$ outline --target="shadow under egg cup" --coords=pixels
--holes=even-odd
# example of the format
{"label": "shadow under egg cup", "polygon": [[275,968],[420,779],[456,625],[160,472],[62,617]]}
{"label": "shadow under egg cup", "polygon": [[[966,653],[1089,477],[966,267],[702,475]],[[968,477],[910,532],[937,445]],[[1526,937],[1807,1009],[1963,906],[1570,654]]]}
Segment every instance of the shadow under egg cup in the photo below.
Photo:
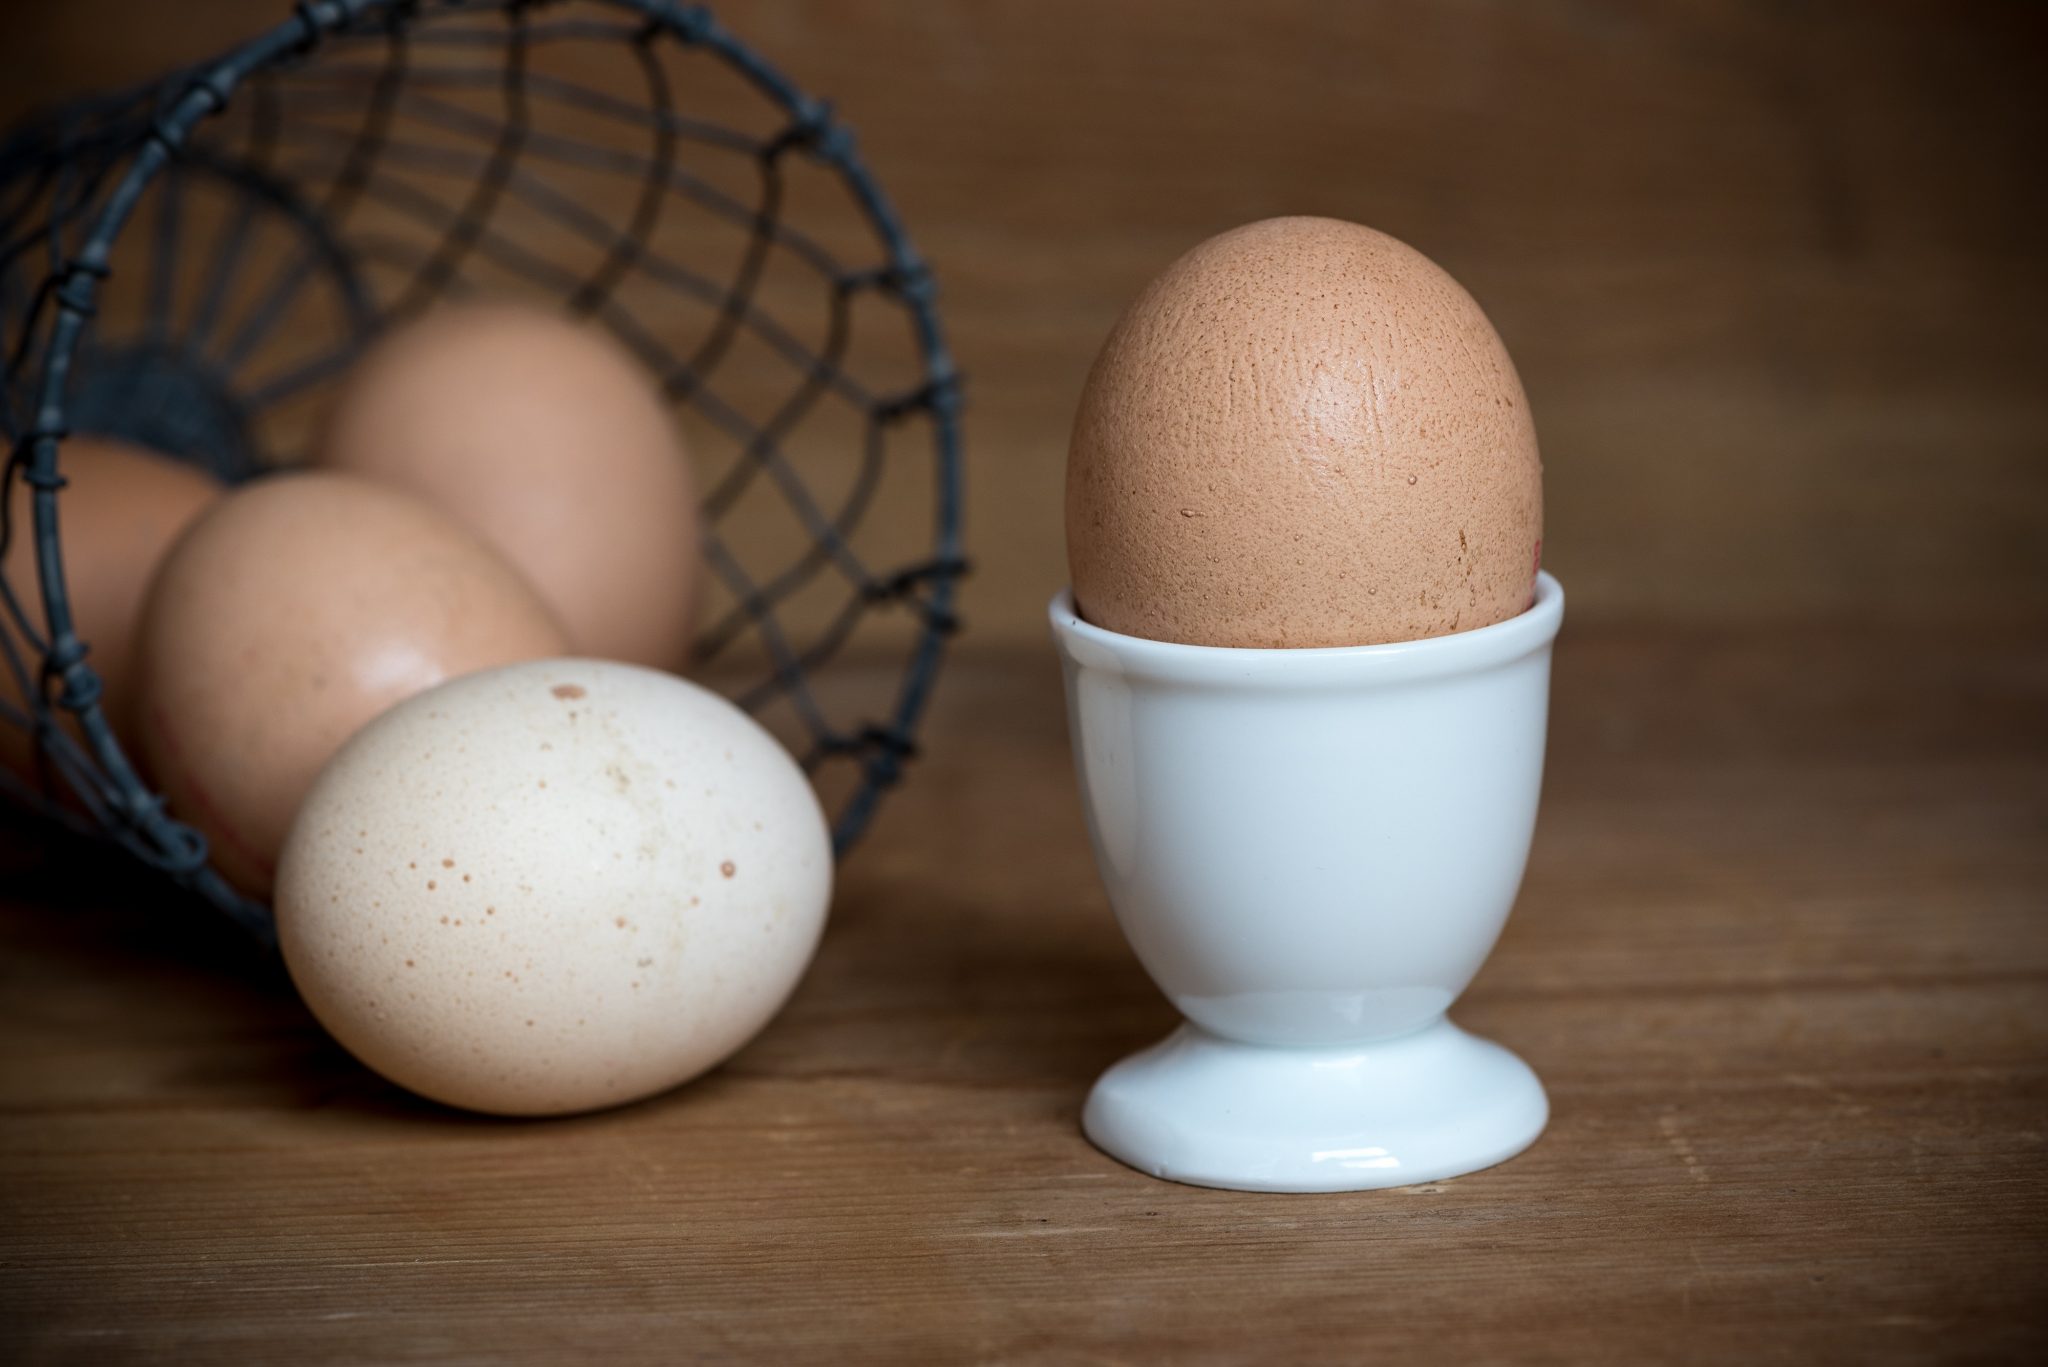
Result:
{"label": "shadow under egg cup", "polygon": [[1495,626],[1417,641],[1345,648],[1241,649],[1168,643],[1113,633],[1079,619],[1068,591],[1051,602],[1051,628],[1063,662],[1075,761],[1098,864],[1120,924],[1145,968],[1187,1019],[1166,1041],[1116,1063],[1093,1087],[1082,1120],[1089,1139],[1113,1157],[1158,1177],[1204,1186],[1263,1191],[1354,1191],[1440,1179],[1497,1164],[1533,1143],[1549,1115],[1536,1075],[1508,1050],[1462,1031],[1444,1015],[1490,953],[1519,890],[1537,814],[1545,743],[1551,647],[1562,620],[1563,590],[1543,573],[1531,608]]}

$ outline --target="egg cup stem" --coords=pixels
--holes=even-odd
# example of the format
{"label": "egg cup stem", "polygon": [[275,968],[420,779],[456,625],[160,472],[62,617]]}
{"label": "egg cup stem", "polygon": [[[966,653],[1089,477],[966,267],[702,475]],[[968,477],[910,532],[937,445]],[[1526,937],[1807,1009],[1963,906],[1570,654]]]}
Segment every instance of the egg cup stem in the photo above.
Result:
{"label": "egg cup stem", "polygon": [[1120,924],[1144,966],[1188,1021],[1166,1040],[1115,1065],[1095,1084],[1082,1117],[1088,1138],[1114,1157],[1155,1177],[1246,1191],[1332,1191],[1391,1187],[1452,1176],[1496,1164],[1533,1143],[1548,1118],[1547,1100],[1534,1072],[1504,1048],[1465,1033],[1444,1016],[1490,952],[1516,897],[1530,845],[1540,792],[1552,643],[1562,618],[1563,590],[1546,574],[1528,611],[1491,627],[1418,641],[1335,649],[1263,650],[1183,645],[1111,633],[1081,620],[1066,592],[1049,609],[1065,672],[1074,754],[1096,858]]}

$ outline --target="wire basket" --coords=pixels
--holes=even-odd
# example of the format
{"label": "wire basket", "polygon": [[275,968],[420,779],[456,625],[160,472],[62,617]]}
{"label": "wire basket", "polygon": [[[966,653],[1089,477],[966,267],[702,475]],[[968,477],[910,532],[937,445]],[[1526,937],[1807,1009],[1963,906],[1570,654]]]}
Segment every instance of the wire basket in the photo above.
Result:
{"label": "wire basket", "polygon": [[[56,817],[105,835],[265,936],[270,916],[209,868],[204,839],[173,817],[131,764],[100,706],[101,684],[71,614],[61,548],[64,437],[85,430],[135,440],[238,481],[300,459],[339,375],[381,329],[451,295],[526,295],[602,324],[654,372],[674,405],[701,478],[710,597],[696,645],[697,673],[776,731],[814,777],[843,854],[904,768],[951,629],[960,551],[959,385],[941,332],[932,277],[830,106],[804,94],[699,7],[640,0],[552,4],[313,0],[230,54],[137,90],[77,102],[30,119],[0,145],[0,427],[9,449],[0,501],[0,557],[17,535],[34,538],[34,582],[0,582],[0,661],[25,704],[0,710],[0,723],[34,735],[34,774],[0,779]],[[11,526],[15,481],[29,485],[30,526]]]}

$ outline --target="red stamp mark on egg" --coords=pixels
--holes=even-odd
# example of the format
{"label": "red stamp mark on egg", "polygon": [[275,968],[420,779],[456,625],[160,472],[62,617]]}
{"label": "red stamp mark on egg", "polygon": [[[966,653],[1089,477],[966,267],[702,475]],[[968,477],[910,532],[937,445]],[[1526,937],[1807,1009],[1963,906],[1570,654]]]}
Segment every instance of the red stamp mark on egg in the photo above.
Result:
{"label": "red stamp mark on egg", "polygon": [[561,684],[554,686],[551,690],[552,695],[557,698],[567,700],[579,699],[586,696],[586,689],[576,684]]}

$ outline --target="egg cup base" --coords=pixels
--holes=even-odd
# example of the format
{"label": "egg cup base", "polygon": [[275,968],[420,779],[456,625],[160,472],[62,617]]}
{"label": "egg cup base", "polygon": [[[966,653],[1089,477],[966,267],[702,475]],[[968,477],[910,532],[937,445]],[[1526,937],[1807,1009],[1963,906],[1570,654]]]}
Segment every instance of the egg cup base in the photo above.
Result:
{"label": "egg cup base", "polygon": [[1548,1099],[1534,1072],[1516,1055],[1443,1019],[1398,1038],[1333,1047],[1264,1046],[1227,1039],[1186,1022],[1164,1041],[1114,1064],[1096,1083],[1083,1110],[1083,1132],[1103,1152],[1151,1176],[1195,1186],[1263,1192],[1330,1192],[1380,1189],[1435,1181],[1491,1167],[1529,1148],[1548,1122]]}

